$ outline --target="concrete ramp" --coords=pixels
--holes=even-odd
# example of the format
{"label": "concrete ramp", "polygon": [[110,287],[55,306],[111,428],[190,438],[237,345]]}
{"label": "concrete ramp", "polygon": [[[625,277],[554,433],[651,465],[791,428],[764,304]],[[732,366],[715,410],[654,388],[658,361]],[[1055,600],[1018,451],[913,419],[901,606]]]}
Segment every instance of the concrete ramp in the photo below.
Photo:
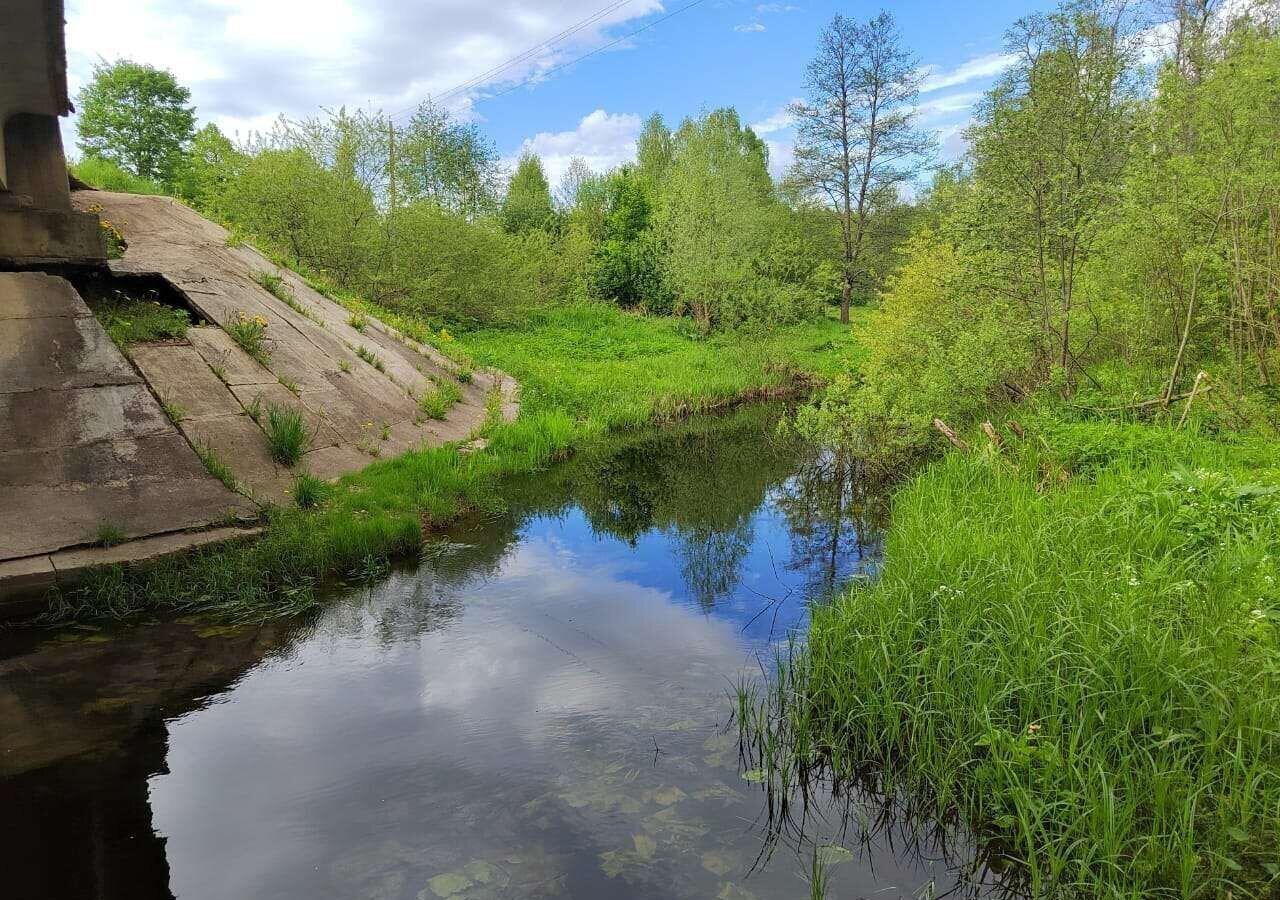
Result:
{"label": "concrete ramp", "polygon": [[[228,232],[171,198],[83,190],[72,195],[77,207],[97,210],[122,231],[129,245],[122,259],[110,263],[115,272],[164,277],[210,325],[189,330],[188,345],[150,346],[131,355],[156,394],[179,404],[190,413],[178,426],[193,444],[209,447],[233,469],[246,488],[258,499],[284,502],[294,473],[303,470],[327,479],[364,467],[375,459],[445,443],[467,441],[485,422],[491,402],[510,420],[518,413],[515,381],[498,372],[478,370],[464,383],[458,379],[457,367],[431,347],[413,341],[371,316],[355,328],[348,310],[247,245],[228,246]],[[274,404],[297,408],[307,420],[312,438],[300,464],[287,472],[271,462],[262,433],[244,413]],[[266,320],[266,358],[253,358],[226,333],[242,317]],[[439,422],[424,415],[418,400],[445,381],[460,388],[462,397]],[[275,295],[258,282],[264,272],[282,280],[284,297]]]}
{"label": "concrete ramp", "polygon": [[154,395],[105,332],[67,280],[36,272],[0,273],[0,579],[7,572],[53,572],[55,565],[50,553],[95,542],[105,527],[128,539],[201,527],[257,512],[252,503],[211,477],[183,435],[171,424]]}

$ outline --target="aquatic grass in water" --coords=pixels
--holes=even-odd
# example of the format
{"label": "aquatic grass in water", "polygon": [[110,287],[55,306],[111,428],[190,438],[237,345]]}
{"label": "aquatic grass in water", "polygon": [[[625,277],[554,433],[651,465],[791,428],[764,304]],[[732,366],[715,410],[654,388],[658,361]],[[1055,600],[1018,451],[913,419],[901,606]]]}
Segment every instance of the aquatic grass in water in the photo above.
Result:
{"label": "aquatic grass in water", "polygon": [[[953,454],[923,473],[896,497],[882,577],[814,610],[808,643],[781,659],[766,697],[740,690],[737,713],[748,754],[774,780],[797,782],[822,771],[850,779],[870,768],[944,815],[954,810],[991,840],[996,852],[1019,862],[1035,896],[1126,897],[1265,896],[1280,876],[1280,594],[1277,590],[1280,511],[1274,491],[1280,472],[1259,468],[1251,450],[1177,435],[1172,430],[1124,426],[1110,435],[1114,452],[1102,450],[1110,425],[1056,427],[1063,446],[1094,445],[1093,462],[1075,475],[1048,451],[1031,449],[1014,457]],[[1055,464],[1070,475],[1065,483],[1041,475]]]}

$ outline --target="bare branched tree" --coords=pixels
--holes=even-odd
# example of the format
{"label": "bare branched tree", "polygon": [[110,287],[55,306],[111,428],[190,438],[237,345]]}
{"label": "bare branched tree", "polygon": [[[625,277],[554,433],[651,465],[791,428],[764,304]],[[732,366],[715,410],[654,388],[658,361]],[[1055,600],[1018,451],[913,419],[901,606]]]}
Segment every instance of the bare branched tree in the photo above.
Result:
{"label": "bare branched tree", "polygon": [[839,218],[843,250],[841,321],[848,323],[851,293],[861,273],[861,258],[873,225],[873,213],[878,204],[895,199],[899,189],[931,164],[936,142],[931,134],[915,128],[915,108],[923,75],[915,57],[903,46],[901,34],[889,12],[882,12],[863,24],[837,15],[820,35],[818,51],[807,70],[807,100],[793,104],[790,110],[797,126],[796,159],[790,176],[806,194],[832,208]]}

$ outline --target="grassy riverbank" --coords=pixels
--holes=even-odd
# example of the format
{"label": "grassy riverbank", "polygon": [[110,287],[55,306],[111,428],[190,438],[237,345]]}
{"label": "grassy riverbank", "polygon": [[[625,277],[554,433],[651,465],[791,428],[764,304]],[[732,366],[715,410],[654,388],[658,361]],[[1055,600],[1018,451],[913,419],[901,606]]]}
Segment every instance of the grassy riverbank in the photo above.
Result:
{"label": "grassy riverbank", "polygon": [[784,664],[772,691],[746,718],[746,733],[758,748],[792,748],[766,760],[775,778],[791,777],[812,763],[847,777],[872,769],[943,817],[956,811],[1026,872],[1034,896],[1129,897],[1256,897],[1275,889],[1280,850],[1274,825],[1280,818],[1280,560],[1280,476],[1274,444],[1242,439],[1217,441],[1158,426],[1044,420],[1009,452],[953,453],[928,468],[896,496],[882,577],[815,611],[808,644]]}
{"label": "grassy riverbank", "polygon": [[539,470],[608,430],[660,421],[774,394],[806,392],[812,381],[847,363],[855,349],[850,330],[829,319],[778,329],[762,334],[727,333],[705,338],[687,330],[678,320],[634,316],[608,307],[570,306],[542,313],[521,330],[497,330],[433,339],[448,352],[504,369],[522,382],[522,413],[515,423],[490,426],[488,449],[466,456],[447,446],[379,462],[320,489],[321,501],[310,509],[270,509],[265,534],[252,542],[200,551],[143,568],[105,568],[84,584],[54,599],[49,617],[61,620],[101,616],[126,617],[144,612],[205,610],[230,618],[249,619],[298,613],[316,604],[315,587],[324,579],[377,577],[391,558],[417,552],[426,531],[470,508],[500,503],[500,481],[504,476]]}

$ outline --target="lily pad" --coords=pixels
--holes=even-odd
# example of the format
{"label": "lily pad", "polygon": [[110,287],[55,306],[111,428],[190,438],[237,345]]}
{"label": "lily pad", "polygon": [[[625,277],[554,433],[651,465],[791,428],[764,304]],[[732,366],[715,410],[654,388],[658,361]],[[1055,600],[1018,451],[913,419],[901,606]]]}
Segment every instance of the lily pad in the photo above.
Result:
{"label": "lily pad", "polygon": [[657,845],[655,840],[647,834],[636,834],[632,837],[635,848],[636,855],[641,859],[648,860],[652,858],[656,850]]}
{"label": "lily pad", "polygon": [[765,781],[767,777],[766,771],[758,768],[745,771],[741,776],[743,780],[753,783],[761,783]]}
{"label": "lily pad", "polygon": [[688,796],[678,787],[666,787],[661,789],[654,794],[654,799],[659,805],[666,806],[670,806],[681,801]]}
{"label": "lily pad", "polygon": [[[460,872],[452,872],[435,876],[428,881],[428,886],[434,895],[441,898],[452,897],[463,892],[473,884],[472,880]],[[426,900],[426,891],[421,891],[419,895],[419,900]]]}
{"label": "lily pad", "polygon": [[726,854],[715,850],[704,852],[701,859],[702,867],[715,875],[720,876],[727,874],[735,868],[734,861]]}

